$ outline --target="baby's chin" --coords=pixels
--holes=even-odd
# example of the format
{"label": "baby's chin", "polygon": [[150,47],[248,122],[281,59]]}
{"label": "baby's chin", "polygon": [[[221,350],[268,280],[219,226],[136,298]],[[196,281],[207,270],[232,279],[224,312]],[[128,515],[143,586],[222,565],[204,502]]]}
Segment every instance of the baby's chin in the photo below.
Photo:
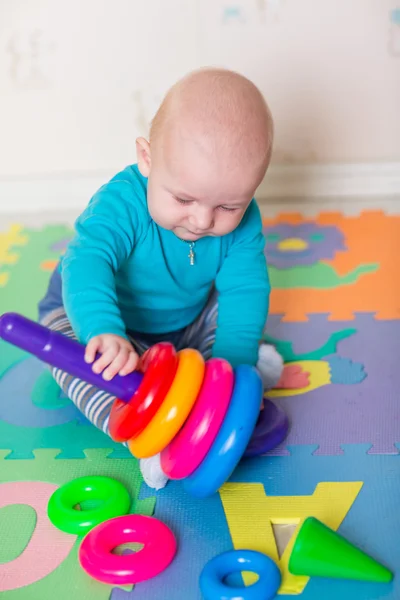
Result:
{"label": "baby's chin", "polygon": [[194,242],[204,237],[211,236],[214,234],[208,233],[202,235],[196,234],[182,227],[177,227],[173,229],[173,233],[182,240],[185,241],[190,242]]}

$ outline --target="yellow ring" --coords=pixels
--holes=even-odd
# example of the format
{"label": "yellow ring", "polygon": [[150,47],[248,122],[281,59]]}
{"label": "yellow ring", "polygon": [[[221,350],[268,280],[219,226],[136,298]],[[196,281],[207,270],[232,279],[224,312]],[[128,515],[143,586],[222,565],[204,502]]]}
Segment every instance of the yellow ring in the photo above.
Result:
{"label": "yellow ring", "polygon": [[130,451],[136,458],[145,458],[150,457],[160,452],[171,442],[186,420],[198,396],[204,378],[205,364],[203,357],[196,349],[184,349],[178,353],[178,368],[171,386],[161,406],[146,428],[136,437],[129,440],[128,445]]}

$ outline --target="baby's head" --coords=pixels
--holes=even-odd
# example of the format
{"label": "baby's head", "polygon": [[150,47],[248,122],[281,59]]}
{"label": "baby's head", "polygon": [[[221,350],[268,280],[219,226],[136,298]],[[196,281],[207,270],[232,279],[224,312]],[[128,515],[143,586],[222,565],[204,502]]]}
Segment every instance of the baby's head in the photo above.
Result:
{"label": "baby's head", "polygon": [[147,195],[149,212],[156,223],[166,229],[171,230],[180,238],[187,241],[194,241],[205,236],[221,236],[231,232],[238,226],[268,167],[272,151],[273,125],[271,114],[258,88],[246,78],[231,71],[219,69],[204,69],[190,74],[179,81],[169,90],[152,122],[149,142],[142,137],[137,140],[138,166],[143,176],[148,177],[148,190]]}

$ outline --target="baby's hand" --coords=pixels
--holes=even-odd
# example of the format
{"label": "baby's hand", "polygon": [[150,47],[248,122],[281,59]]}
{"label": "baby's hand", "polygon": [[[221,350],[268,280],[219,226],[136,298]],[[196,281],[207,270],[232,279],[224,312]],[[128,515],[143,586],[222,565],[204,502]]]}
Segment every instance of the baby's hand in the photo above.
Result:
{"label": "baby's hand", "polygon": [[134,371],[140,358],[129,341],[117,335],[111,334],[103,334],[92,338],[86,346],[85,359],[86,363],[93,363],[97,352],[101,353],[101,357],[94,362],[92,369],[97,374],[103,372],[102,377],[109,382],[117,373],[122,376],[126,375]]}

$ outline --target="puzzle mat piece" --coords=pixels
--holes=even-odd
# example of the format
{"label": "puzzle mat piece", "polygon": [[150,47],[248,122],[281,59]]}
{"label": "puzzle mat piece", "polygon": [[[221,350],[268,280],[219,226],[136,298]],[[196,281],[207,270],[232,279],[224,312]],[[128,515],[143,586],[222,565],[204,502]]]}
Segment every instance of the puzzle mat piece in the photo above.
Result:
{"label": "puzzle mat piece", "polygon": [[333,290],[342,286],[346,286],[354,284],[360,280],[364,274],[374,273],[379,269],[379,264],[366,264],[361,265],[345,275],[339,276],[332,265],[321,263],[315,264],[317,265],[292,267],[284,270],[269,266],[268,268],[272,290],[302,289],[302,294],[306,294],[308,289],[325,289]]}
{"label": "puzzle mat piece", "polygon": [[76,536],[66,536],[52,525],[47,516],[47,508],[50,497],[57,489],[58,485],[37,481],[15,481],[0,483],[0,508],[7,507],[17,508],[22,502],[25,507],[29,507],[34,511],[35,517],[33,531],[23,531],[18,523],[7,523],[1,527],[3,541],[7,541],[7,552],[11,549],[15,539],[24,541],[21,554],[9,553],[5,556],[6,562],[0,565],[0,589],[2,593],[23,587],[27,587],[50,574],[65,560],[72,549],[76,540]]}
{"label": "puzzle mat piece", "polygon": [[[170,527],[177,536],[178,544],[177,554],[168,569],[154,579],[139,584],[131,593],[120,589],[114,589],[109,600],[134,600],[138,598],[142,599],[157,600],[194,599],[199,600],[203,598],[198,587],[198,579],[203,565],[215,555],[232,548],[231,538],[219,496],[215,495],[211,498],[200,500],[192,498],[185,493],[181,483],[169,481],[167,490],[163,490],[157,493],[157,507],[161,499],[161,506],[156,516]],[[145,496],[151,491],[144,486],[141,491],[141,497]]]}
{"label": "puzzle mat piece", "polygon": [[334,383],[350,385],[361,383],[367,376],[363,365],[359,363],[356,363],[349,359],[338,356],[333,356],[326,359],[329,365],[331,376],[331,382]]}
{"label": "puzzle mat piece", "polygon": [[66,237],[56,241],[56,242],[51,245],[50,249],[52,252],[56,252],[60,254],[63,254],[66,250],[67,246],[71,239],[73,234],[73,231],[71,230],[69,235]]}
{"label": "puzzle mat piece", "polygon": [[[397,506],[398,484],[400,473],[400,462],[396,455],[369,455],[370,445],[343,445],[343,456],[313,456],[314,446],[290,447],[291,456],[253,459],[241,463],[231,479],[234,483],[258,482],[263,484],[268,496],[299,496],[312,494],[318,484],[325,481],[334,482],[363,482],[362,488],[339,529],[339,533],[360,548],[386,565],[397,574],[400,568],[400,557],[398,551],[398,537],[400,533],[400,519]],[[373,600],[380,598],[394,600],[400,597],[400,582],[397,577],[395,583],[387,586],[338,580],[334,581],[312,577],[301,596],[302,600],[336,600],[340,598],[344,600]],[[251,548],[251,544],[257,537],[260,527],[259,515],[255,514],[252,520],[248,518],[247,539],[240,541]],[[289,598],[294,596],[283,595],[279,598]]]}
{"label": "puzzle mat piece", "polygon": [[129,456],[129,451],[122,445],[113,441],[105,434],[94,426],[87,426],[76,421],[45,428],[31,428],[16,426],[0,420],[0,450],[7,450],[6,458],[14,463],[14,459],[33,459],[33,450],[38,449],[60,448],[57,458],[76,459],[84,457],[84,449],[108,447],[116,451],[112,456]]}
{"label": "puzzle mat piece", "polygon": [[67,226],[59,225],[52,225],[37,229],[23,229],[23,234],[27,236],[29,242],[24,246],[18,248],[19,258],[16,263],[1,268],[1,272],[6,272],[8,277],[8,284],[1,290],[0,299],[0,313],[12,311],[20,313],[32,319],[37,319],[37,304],[44,295],[46,290],[49,278],[49,272],[40,268],[42,263],[49,260],[58,260],[60,253],[50,249],[53,245],[66,237],[72,231]]}
{"label": "puzzle mat piece", "polygon": [[295,390],[307,388],[310,384],[310,373],[305,370],[300,362],[296,363],[290,364],[285,364],[280,379],[275,387],[279,390],[282,389],[286,389]]}
{"label": "puzzle mat piece", "polygon": [[26,244],[28,240],[27,236],[22,235],[22,225],[14,224],[9,227],[8,231],[4,232],[0,232],[0,288],[6,285],[9,279],[9,275],[5,267],[7,265],[14,265],[17,261],[19,257],[19,253],[15,251],[17,248]]}
{"label": "puzzle mat piece", "polygon": [[[50,248],[51,252],[56,252],[60,255],[63,255],[65,253],[67,246],[69,242],[72,238],[72,230],[71,235],[68,237],[60,240],[53,244]],[[58,257],[57,260],[52,259],[43,261],[40,266],[40,268],[49,271],[53,271],[55,268],[59,259]]]}
{"label": "puzzle mat piece", "polygon": [[[261,483],[269,496],[287,497],[292,498],[294,507],[299,496],[311,496],[320,482],[364,482],[360,492],[339,529],[339,533],[395,571],[400,570],[400,557],[398,551],[398,541],[400,533],[400,518],[398,508],[398,483],[400,479],[400,461],[393,455],[368,455],[369,446],[344,446],[344,456],[312,456],[315,446],[289,447],[293,455],[286,457],[262,457],[242,461],[229,481],[233,483]],[[154,515],[167,523],[177,536],[179,547],[177,557],[165,572],[153,580],[141,583],[136,590],[141,600],[197,600],[202,598],[198,585],[198,580],[202,569],[211,558],[233,547],[232,532],[228,533],[224,511],[219,495],[199,501],[186,495],[179,482],[169,482],[167,486],[157,494],[157,501]],[[338,600],[375,600],[381,597],[387,600],[397,600],[400,596],[400,581],[396,580],[393,587],[362,583],[311,579],[299,599],[304,600]],[[251,548],[255,539],[259,539],[260,517],[247,509],[248,537],[245,545]],[[134,600],[134,593],[130,595],[119,595],[111,600]],[[143,485],[139,497],[145,497],[150,491]],[[293,599],[293,595],[283,594],[278,599]],[[243,498],[238,496],[237,503]]]}
{"label": "puzzle mat piece", "polygon": [[[340,341],[355,334],[357,330],[354,328],[349,328],[341,330],[338,330],[331,334],[326,341],[316,348],[307,352],[296,353],[293,348],[293,342],[272,337],[269,333],[269,330],[267,326],[267,330],[263,337],[264,340],[269,343],[274,345],[282,356],[285,362],[291,362],[303,360],[320,360],[326,356],[337,353],[337,346]],[[275,314],[268,318],[275,321],[277,317]]]}
{"label": "puzzle mat piece", "polygon": [[[12,399],[7,394],[3,395],[2,385],[5,378],[0,379],[0,391],[2,399],[0,410],[0,449],[13,449],[7,458],[33,458],[32,450],[43,448],[61,448],[60,457],[67,458],[80,458],[84,456],[83,449],[88,448],[111,447],[118,456],[129,456],[127,449],[113,441],[101,431],[90,425],[86,418],[76,409],[71,401],[67,400],[58,405],[61,396],[58,387],[52,379],[50,373],[46,374],[46,367],[25,353],[10,345],[4,345],[5,352],[0,354],[0,376],[2,372],[12,375],[13,361],[22,371],[29,360],[32,368],[30,384],[26,386],[26,396],[22,395],[25,387],[21,387],[21,405],[23,409],[20,414],[12,408]],[[27,416],[33,416],[37,427],[22,427],[27,424]],[[55,406],[50,411],[49,404],[49,392],[54,394]],[[11,380],[10,386],[18,390],[18,381]],[[35,363],[40,374],[35,380]],[[45,391],[47,404],[43,404],[43,395]],[[29,398],[29,385],[33,391]],[[54,424],[57,419],[61,424]],[[0,339],[0,351],[2,350]]]}
{"label": "puzzle mat piece", "polygon": [[[378,453],[398,453],[392,444],[399,442],[400,434],[398,424],[398,391],[400,387],[400,375],[396,358],[399,354],[400,321],[376,321],[372,315],[358,314],[354,323],[357,333],[341,341],[336,356],[351,360],[364,366],[367,376],[358,385],[344,385],[331,383],[295,397],[282,397],[274,400],[287,412],[291,424],[291,428],[286,442],[271,453],[285,455],[285,445],[318,444],[319,448],[317,453],[328,454],[341,454],[340,445],[344,443],[369,443],[373,445],[371,452]],[[324,344],[335,331],[344,329],[346,322],[331,322],[323,315],[311,315],[308,323],[287,323],[276,316],[269,316],[267,327],[268,335],[273,338],[292,342],[295,354],[304,354]],[[332,366],[335,362],[329,357]]]}
{"label": "puzzle mat piece", "polygon": [[[110,600],[123,600],[131,597],[138,598],[138,593],[134,596],[132,596],[135,587],[129,586],[131,588],[127,590],[121,587],[113,587],[111,591]],[[133,554],[135,550],[139,551],[142,545],[138,544],[136,549],[127,548],[122,551],[122,555],[126,555]],[[132,548],[136,545],[133,542]]]}
{"label": "puzzle mat piece", "polygon": [[343,232],[333,225],[323,226],[316,223],[303,221],[299,223],[281,223],[274,225],[266,225],[263,231],[266,239],[265,252],[269,267],[284,269],[296,265],[314,265],[322,260],[332,260],[338,252],[347,250]]}
{"label": "puzzle mat piece", "polygon": [[[83,449],[90,448],[112,447],[117,456],[129,456],[128,450],[120,444],[115,443],[101,431],[91,425],[70,400],[58,404],[61,397],[59,389],[44,365],[29,355],[10,345],[2,344],[0,339],[0,351],[4,348],[6,352],[0,354],[0,373],[6,373],[0,380],[0,394],[3,399],[0,408],[0,449],[13,449],[7,458],[33,458],[32,450],[43,448],[60,448],[60,458],[83,458]],[[10,377],[10,392],[21,391],[19,398],[21,411],[16,411],[13,405],[14,399],[4,392],[3,383],[8,373]],[[14,380],[16,366],[21,371],[24,383],[19,390],[19,380]],[[55,406],[50,409],[50,392],[55,400]],[[31,372],[24,371],[26,363],[30,365]],[[36,367],[39,377],[34,378]],[[46,405],[43,397],[46,392]],[[36,426],[22,426],[27,424]],[[31,387],[31,396],[28,394]]]}
{"label": "puzzle mat piece", "polygon": [[[107,448],[92,448],[83,450],[83,458],[69,459],[59,458],[57,449],[40,449],[34,451],[34,459],[7,460],[7,451],[0,449],[0,481],[44,481],[61,485],[74,478],[89,475],[103,475],[117,478],[128,487],[133,499],[137,498],[142,481],[138,461],[128,453],[116,457],[111,447]],[[135,499],[133,509],[140,508],[139,512],[146,514],[153,514],[146,511],[146,506],[153,506],[154,498],[152,494],[144,502]]]}
{"label": "puzzle mat piece", "polygon": [[[279,382],[275,389],[270,390],[266,393],[266,397],[274,398],[289,397],[299,395],[303,395],[315,389],[318,389],[331,383],[330,371],[328,361],[297,361],[284,366],[284,371],[282,375],[283,385]],[[304,376],[302,379],[307,381],[301,382],[300,377],[297,377],[297,385],[285,385],[285,372],[291,369],[299,369]]]}
{"label": "puzzle mat piece", "polygon": [[[145,499],[138,499],[139,492],[143,481],[140,472],[137,461],[132,458],[112,458],[109,449],[85,450],[85,458],[72,460],[56,459],[57,450],[35,450],[35,460],[20,460],[16,461],[4,460],[5,451],[0,451],[0,482],[21,481],[41,481],[61,485],[75,478],[90,475],[101,475],[113,477],[122,482],[129,490],[132,500],[132,512],[149,515],[153,514],[155,501],[155,497],[149,493]],[[77,556],[80,540],[78,538],[73,549],[59,567],[46,577],[29,586],[1,593],[2,600],[26,600],[30,598],[34,599],[49,600],[55,596],[60,600],[69,600],[73,597],[89,600],[108,600],[111,592],[111,587],[99,583],[88,577],[81,568]],[[11,557],[15,557],[15,542],[9,538],[10,552]],[[3,532],[2,516],[0,511],[0,528]]]}
{"label": "puzzle mat piece", "polygon": [[[26,546],[27,539],[29,539],[35,528],[36,524],[36,515],[35,511],[31,506],[18,504],[13,504],[0,509],[0,530],[2,540],[11,540],[11,543],[3,544],[0,545],[0,565],[1,565],[16,558],[22,553]],[[16,535],[15,531],[20,532],[20,535]]]}
{"label": "puzzle mat piece", "polygon": [[[379,254],[389,260],[394,247],[395,238],[400,228],[400,215],[387,215],[381,210],[376,211],[362,211],[358,216],[350,216],[337,212],[323,212],[312,218],[304,217],[299,213],[282,213],[273,219],[263,218],[264,227],[271,227],[275,223],[289,223],[304,226],[307,222],[321,227],[334,226],[343,233],[346,247],[338,250],[335,254],[335,260],[329,262],[338,266],[338,272],[343,273],[347,270],[356,268],[368,254],[367,262],[373,262],[377,243],[380,247]],[[370,230],[375,233],[371,236]],[[320,256],[325,260],[328,258]]]}
{"label": "puzzle mat piece", "polygon": [[380,266],[375,263],[358,266],[342,275],[338,274],[333,265],[327,264],[326,260],[332,260],[338,252],[346,251],[343,233],[333,226],[321,226],[311,222],[305,222],[298,224],[281,224],[269,227],[263,227],[266,239],[265,252],[268,264],[272,289],[305,288],[334,288],[355,283],[364,274],[376,271]]}
{"label": "puzzle mat piece", "polygon": [[[351,385],[357,384],[364,380],[366,375],[363,365],[341,357],[333,356],[324,361],[301,361],[290,363],[284,366],[284,370],[282,376],[275,389],[268,391],[266,395],[271,398],[278,398],[286,396],[302,395],[332,383]],[[291,369],[298,369],[299,373],[289,373],[289,381],[285,386],[285,372]]]}
{"label": "puzzle mat piece", "polygon": [[23,234],[23,227],[19,224],[12,224],[6,232],[0,232],[0,265],[11,265],[16,263],[19,257],[18,248],[25,245],[28,241],[28,237]]}
{"label": "puzzle mat piece", "polygon": [[[135,591],[141,600],[201,600],[202,596],[198,587],[198,580],[201,570],[208,560],[220,553],[232,548],[232,542],[220,498],[218,493],[207,499],[195,499],[185,492],[182,483],[178,481],[170,481],[165,488],[157,492],[157,501],[154,515],[169,526],[176,536],[178,543],[177,553],[171,565],[162,573],[154,579],[140,583],[131,594],[123,594],[119,592],[111,600],[135,600]],[[144,498],[152,492],[148,487],[142,486],[139,498]]]}
{"label": "puzzle mat piece", "polygon": [[[324,482],[318,484],[312,495],[300,496],[273,496],[266,494],[264,487],[261,483],[248,484],[238,483],[228,483],[220,491],[221,497],[235,549],[246,548],[265,553],[279,565],[282,576],[282,582],[279,590],[280,594],[301,594],[309,581],[309,577],[298,577],[291,574],[288,569],[289,559],[292,552],[295,537],[303,524],[306,518],[312,515],[322,521],[333,530],[337,530],[355,501],[363,482]],[[273,525],[296,525],[296,530],[280,557],[277,549]],[[249,547],[249,514],[257,525],[252,531],[253,539]],[[243,577],[247,586],[257,580],[253,574],[247,574]]]}
{"label": "puzzle mat piece", "polygon": [[20,361],[29,356],[28,354],[16,347],[12,345],[7,343],[0,339],[0,376],[8,370],[12,365],[16,364]]}
{"label": "puzzle mat piece", "polygon": [[[400,294],[400,280],[397,275],[397,264],[392,258],[400,253],[400,216],[386,215],[381,211],[362,213],[356,217],[343,215],[339,213],[323,213],[311,221],[324,227],[334,225],[343,232],[347,247],[347,252],[339,251],[332,261],[326,261],[340,277],[362,265],[379,264],[379,269],[360,278],[356,283],[332,289],[272,289],[270,310],[270,314],[285,314],[285,321],[307,321],[307,314],[316,313],[330,313],[330,320],[352,320],[355,312],[376,312],[376,319],[395,319],[400,317],[400,308],[398,301]],[[310,221],[298,214],[290,215],[281,214],[276,219],[264,220],[264,225],[269,227],[281,223],[301,223]]]}
{"label": "puzzle mat piece", "polygon": [[0,404],[0,420],[13,425],[23,427],[39,428],[50,427],[76,421],[88,426],[89,422],[68,398],[61,399],[62,392],[52,376],[49,369],[44,364],[34,357],[27,358],[10,367],[2,376],[0,372],[0,397],[4,399]]}
{"label": "puzzle mat piece", "polygon": [[[129,456],[128,451],[119,444],[115,443],[101,431],[90,425],[84,416],[74,407],[73,403],[68,400],[58,405],[59,394],[58,387],[52,379],[50,373],[46,376],[46,367],[19,349],[0,340],[0,377],[3,372],[5,376],[0,379],[0,391],[2,399],[0,410],[0,449],[13,449],[8,458],[33,458],[32,449],[43,448],[61,448],[60,458],[83,458],[83,448],[111,447],[122,456]],[[15,368],[24,373],[22,377],[28,377],[29,371],[24,372],[26,363],[30,365],[32,378],[30,385],[32,393],[29,398],[29,385],[26,385],[26,395],[24,395],[25,385],[20,388],[20,405],[23,409],[19,412],[13,409],[13,400],[8,393],[3,394],[4,377],[8,374],[10,378],[10,388],[18,391],[19,381],[15,379]],[[56,404],[50,411],[49,401],[50,397],[49,393],[53,394]],[[39,377],[35,378],[35,363],[38,370]],[[31,425],[35,423],[35,427],[22,427],[27,424]],[[44,392],[46,392],[46,405],[43,401]],[[34,417],[34,422],[30,421],[30,417]],[[61,424],[54,424],[58,420]]]}

